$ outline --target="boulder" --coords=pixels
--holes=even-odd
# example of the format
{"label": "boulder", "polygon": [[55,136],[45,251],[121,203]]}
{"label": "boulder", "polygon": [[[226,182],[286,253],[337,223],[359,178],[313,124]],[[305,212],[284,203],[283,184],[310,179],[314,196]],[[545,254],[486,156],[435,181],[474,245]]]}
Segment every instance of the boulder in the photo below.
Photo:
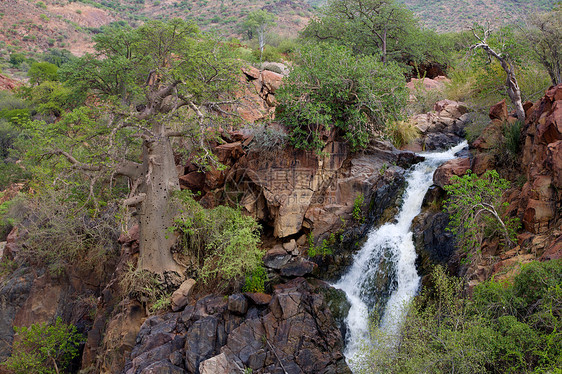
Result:
{"label": "boulder", "polygon": [[551,201],[544,201],[529,199],[523,218],[524,228],[533,233],[542,233],[548,230],[550,221],[555,217],[555,204]]}
{"label": "boulder", "polygon": [[201,362],[199,369],[199,374],[237,374],[241,373],[241,369],[238,367],[230,360],[227,357],[224,353],[218,355]]}
{"label": "boulder", "polygon": [[297,248],[297,244],[295,240],[296,239],[292,239],[288,242],[283,243],[283,248],[288,252],[292,252]]}
{"label": "boulder", "polygon": [[283,79],[283,75],[267,70],[265,70],[261,72],[261,79],[264,87],[271,93],[275,93],[277,89],[281,86]]}
{"label": "boulder", "polygon": [[491,107],[489,111],[489,117],[492,121],[493,120],[507,121],[508,116],[508,112],[506,102],[504,98],[503,100],[492,106]]}
{"label": "boulder", "polygon": [[545,261],[562,259],[562,236],[559,236],[557,240],[549,246],[549,247],[543,254],[540,258],[541,261]]}
{"label": "boulder", "polygon": [[259,79],[260,75],[260,70],[250,65],[246,66],[245,66],[241,69],[244,74],[251,80]]}
{"label": "boulder", "polygon": [[269,304],[272,298],[272,296],[264,293],[251,293],[247,292],[243,294],[249,299],[256,305],[261,306]]}
{"label": "boulder", "polygon": [[219,146],[215,147],[215,153],[219,161],[223,164],[227,165],[231,165],[245,153],[242,147],[242,143],[240,141],[236,141],[236,142],[224,144]]}
{"label": "boulder", "polygon": [[240,294],[233,294],[235,295],[230,295],[228,298],[228,310],[236,314],[243,315],[247,312],[248,308],[248,302],[244,295]]}
{"label": "boulder", "polygon": [[194,192],[203,191],[205,187],[205,181],[206,177],[205,174],[198,171],[195,171],[179,177],[180,187],[182,189],[188,189]]}
{"label": "boulder", "polygon": [[280,274],[284,277],[300,277],[304,276],[313,272],[316,265],[315,263],[304,259],[301,257],[295,257],[280,269]]}
{"label": "boulder", "polygon": [[449,118],[458,119],[464,114],[468,113],[468,108],[464,103],[445,99],[446,100],[441,100],[435,103],[433,108],[436,113],[441,117]]}
{"label": "boulder", "polygon": [[280,269],[291,259],[291,255],[287,253],[287,252],[281,245],[277,245],[271,249],[267,251],[263,259],[265,266],[272,269]]}
{"label": "boulder", "polygon": [[547,152],[546,162],[552,172],[553,185],[557,187],[558,189],[562,189],[562,140],[554,142],[548,145]]}
{"label": "boulder", "polygon": [[450,184],[450,178],[453,176],[463,176],[470,167],[470,158],[464,157],[447,161],[438,168],[435,172],[433,176],[433,180],[434,184],[442,188],[446,185]]}
{"label": "boulder", "polygon": [[172,294],[172,301],[171,303],[173,311],[177,311],[181,309],[187,305],[189,298],[196,283],[195,279],[188,279],[182,283],[178,289]]}
{"label": "boulder", "polygon": [[494,156],[488,153],[479,153],[473,158],[472,163],[471,169],[475,174],[480,175],[484,174],[487,170],[491,170],[495,168]]}

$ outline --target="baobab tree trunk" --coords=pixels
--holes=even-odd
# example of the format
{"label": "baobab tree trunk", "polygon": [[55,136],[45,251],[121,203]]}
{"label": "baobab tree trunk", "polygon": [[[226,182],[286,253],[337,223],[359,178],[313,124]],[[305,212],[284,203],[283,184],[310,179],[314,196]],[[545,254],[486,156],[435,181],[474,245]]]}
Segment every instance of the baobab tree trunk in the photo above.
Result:
{"label": "baobab tree trunk", "polygon": [[172,194],[180,189],[172,148],[169,138],[164,135],[165,129],[163,127],[155,131],[158,135],[156,139],[152,139],[143,143],[143,167],[142,180],[139,190],[142,200],[139,205],[140,221],[139,239],[140,249],[138,268],[161,274],[167,271],[175,271],[181,274],[183,270],[175,261],[170,250],[176,237],[167,230],[172,226],[174,217],[176,212],[171,203]]}

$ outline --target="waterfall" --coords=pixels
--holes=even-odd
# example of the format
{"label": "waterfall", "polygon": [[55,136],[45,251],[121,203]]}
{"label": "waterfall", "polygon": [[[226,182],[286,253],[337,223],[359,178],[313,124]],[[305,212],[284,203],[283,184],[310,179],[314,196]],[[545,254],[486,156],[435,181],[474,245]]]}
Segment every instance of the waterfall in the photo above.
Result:
{"label": "waterfall", "polygon": [[367,239],[362,248],[354,256],[352,265],[346,274],[333,286],[344,291],[351,305],[346,321],[348,334],[345,355],[354,370],[353,362],[359,360],[358,354],[361,346],[370,341],[371,345],[378,343],[370,340],[369,331],[369,319],[380,315],[380,328],[386,336],[397,338],[404,315],[404,307],[412,300],[419,288],[420,279],[415,266],[416,255],[412,233],[410,229],[413,220],[420,212],[424,196],[433,182],[433,175],[438,166],[446,161],[454,158],[456,153],[466,147],[466,141],[444,152],[438,153],[424,153],[425,160],[413,166],[408,172],[406,178],[407,185],[400,210],[395,220],[369,232]]}

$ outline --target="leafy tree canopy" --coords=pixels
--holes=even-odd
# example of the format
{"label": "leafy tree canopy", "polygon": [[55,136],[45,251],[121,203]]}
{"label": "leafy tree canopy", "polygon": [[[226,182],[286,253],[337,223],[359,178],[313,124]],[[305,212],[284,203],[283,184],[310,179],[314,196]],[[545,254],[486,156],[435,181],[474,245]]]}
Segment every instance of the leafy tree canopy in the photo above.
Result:
{"label": "leafy tree canopy", "polygon": [[354,150],[366,146],[370,138],[383,130],[387,121],[399,119],[406,102],[407,96],[403,75],[395,63],[382,64],[377,57],[369,55],[357,57],[353,55],[352,51],[344,46],[323,43],[321,44],[304,46],[298,55],[298,63],[284,83],[277,95],[279,102],[276,118],[289,127],[292,142],[297,148],[314,149],[322,149],[330,132],[335,131],[337,136],[348,142]]}
{"label": "leafy tree canopy", "polygon": [[430,31],[422,30],[411,12],[393,0],[329,0],[321,10],[318,18],[312,20],[303,32],[303,36],[308,39],[330,41],[350,46],[355,53],[359,54],[380,56],[382,61],[396,61],[405,64],[413,63],[414,65],[429,62],[448,63],[450,48],[448,39]]}

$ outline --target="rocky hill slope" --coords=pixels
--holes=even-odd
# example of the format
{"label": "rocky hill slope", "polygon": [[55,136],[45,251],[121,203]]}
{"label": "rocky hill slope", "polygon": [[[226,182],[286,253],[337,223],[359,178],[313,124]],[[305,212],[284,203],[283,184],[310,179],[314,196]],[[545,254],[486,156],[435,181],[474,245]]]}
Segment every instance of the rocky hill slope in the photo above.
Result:
{"label": "rocky hill slope", "polygon": [[206,0],[198,1],[176,0],[131,0],[119,1],[89,0],[70,2],[58,0],[47,0],[35,2],[24,0],[5,0],[0,3],[0,49],[10,53],[14,51],[39,52],[52,48],[65,48],[77,55],[81,55],[92,50],[92,37],[102,26],[115,22],[125,22],[135,25],[150,19],[165,19],[180,18],[193,20],[205,31],[217,32],[226,36],[241,37],[239,26],[247,14],[253,10],[264,9],[276,15],[276,25],[271,31],[276,35],[295,36],[307,23],[314,11],[314,6],[303,0],[277,0],[264,2],[256,0],[237,1],[233,0]]}
{"label": "rocky hill slope", "polygon": [[528,1],[510,0],[450,0],[446,1],[438,0],[398,0],[417,15],[426,27],[442,32],[448,32],[465,30],[471,26],[474,22],[482,23],[487,22],[494,24],[503,24],[522,22],[528,14],[541,10],[551,10],[554,2],[547,0],[532,0]]}

